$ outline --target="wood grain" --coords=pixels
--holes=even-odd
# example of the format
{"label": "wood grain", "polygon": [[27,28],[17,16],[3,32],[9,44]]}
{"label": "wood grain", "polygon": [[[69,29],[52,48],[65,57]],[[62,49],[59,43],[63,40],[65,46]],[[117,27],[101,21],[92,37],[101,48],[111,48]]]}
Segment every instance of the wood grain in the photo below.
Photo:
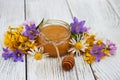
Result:
{"label": "wood grain", "polygon": [[[1,54],[2,53],[3,43],[4,34],[6,30],[8,25],[11,25],[17,27],[17,25],[21,24],[25,19],[29,21],[33,20],[34,21],[35,21],[37,25],[41,20],[42,18],[49,19],[58,19],[63,20],[69,23],[70,22],[72,21],[72,17],[75,16],[79,18],[79,20],[86,20],[86,26],[91,27],[91,32],[95,33],[99,36],[97,37],[106,40],[104,39],[109,39],[116,43],[118,48],[116,54],[116,55],[106,58],[100,62],[96,62],[90,66],[84,61],[82,56],[80,57],[75,57],[75,59],[76,63],[74,69],[69,72],[63,71],[61,66],[62,65],[58,63],[56,58],[47,58],[40,61],[36,61],[32,59],[34,58],[28,55],[27,69],[28,69],[27,75],[28,79],[26,80],[119,80],[120,76],[120,71],[119,66],[120,68],[120,62],[119,57],[120,59],[120,37],[119,39],[120,33],[120,4],[120,0],[89,0],[91,1],[85,0],[11,0],[13,1],[5,0],[0,0],[0,26],[1,30],[0,35],[0,43],[1,41],[0,48],[0,52]],[[25,75],[25,62],[21,63],[21,62],[16,63],[11,60],[13,59],[7,60],[9,61],[4,61],[0,53],[0,76],[0,80],[25,80],[26,76]],[[27,7],[24,7],[24,3],[25,5]],[[25,15],[24,17],[24,13],[26,13]],[[26,3],[23,2],[26,1]],[[23,11],[27,10],[26,11],[26,12]]]}
{"label": "wood grain", "polygon": [[20,62],[16,63],[12,61],[14,60],[11,59],[7,61],[3,60],[2,56],[1,58],[2,53],[3,43],[4,34],[7,29],[7,26],[11,25],[13,26],[17,26],[23,22],[24,20],[24,0],[0,0],[0,29],[1,27],[0,31],[1,29],[0,34],[0,43],[1,41],[0,46],[0,80],[25,80],[25,62]]}
{"label": "wood grain", "polygon": [[68,22],[72,21],[72,19],[67,6],[66,3],[66,1],[62,0],[57,1],[55,0],[50,0],[52,1],[46,0],[34,0],[36,1],[30,0],[26,0],[26,4],[27,10],[26,12],[27,16],[27,20],[32,20],[36,22],[36,24],[40,24],[39,23],[43,18],[48,19],[56,19],[63,20]]}
{"label": "wood grain", "polygon": [[119,5],[120,1],[120,0],[106,0],[108,1],[111,6],[112,4],[113,9],[120,19],[120,3]]}
{"label": "wood grain", "polygon": [[[90,80],[94,80],[94,78],[91,70],[89,65],[83,61],[82,57],[76,58],[75,57],[76,62],[75,67],[70,72],[66,72],[61,69],[62,64],[58,64],[57,59],[55,58],[50,58],[44,59],[41,61],[36,61],[32,60],[32,57],[28,56],[28,80],[40,80],[38,79],[45,80],[85,80],[89,79]],[[65,20],[66,22],[70,22],[72,21],[72,17],[67,4],[65,0],[34,0],[36,1],[31,0],[27,0],[26,5],[27,9],[26,7],[27,12],[26,10],[27,15],[26,13],[27,20],[33,20],[37,23],[35,24],[38,24],[44,16],[45,19],[56,19]]]}
{"label": "wood grain", "polygon": [[86,25],[91,27],[91,31],[94,33],[97,33],[98,37],[104,40],[105,39],[109,39],[116,43],[118,48],[115,56],[112,56],[105,59],[98,63],[99,62],[95,62],[95,63],[91,65],[91,67],[94,73],[96,80],[119,80],[120,76],[120,69],[119,71],[120,63],[119,59],[120,57],[120,41],[119,43],[120,39],[118,36],[120,36],[120,31],[119,33],[120,27],[119,29],[120,22],[119,13],[119,7],[120,1],[118,0],[109,0],[111,1],[105,0],[89,0],[91,1],[85,0],[68,0],[69,5],[72,13],[73,15],[78,17],[80,20],[84,19],[88,22],[87,23]]}

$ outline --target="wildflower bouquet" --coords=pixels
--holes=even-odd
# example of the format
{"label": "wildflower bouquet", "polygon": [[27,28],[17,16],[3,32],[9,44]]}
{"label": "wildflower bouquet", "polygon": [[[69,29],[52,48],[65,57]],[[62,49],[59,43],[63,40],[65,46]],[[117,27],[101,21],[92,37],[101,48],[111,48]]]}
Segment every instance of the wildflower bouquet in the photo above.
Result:
{"label": "wildflower bouquet", "polygon": [[106,43],[102,41],[104,40],[98,39],[97,39],[95,34],[92,34],[87,31],[90,29],[84,26],[85,25],[85,21],[80,21],[80,23],[76,17],[74,17],[74,22],[70,24],[71,26],[71,33],[72,39],[70,40],[70,44],[73,46],[67,51],[69,52],[73,51],[74,52],[78,55],[82,54],[84,56],[84,60],[88,62],[87,63],[91,64],[92,63],[95,61],[99,61],[98,62],[102,59],[106,57],[114,54],[117,48],[116,49],[116,45],[109,40],[106,41]]}
{"label": "wildflower bouquet", "polygon": [[[39,33],[40,33],[37,29],[39,28],[32,22],[26,22],[21,26],[16,27],[18,28],[11,28],[13,27],[9,26],[7,32],[5,33],[4,42],[5,48],[3,48],[3,50],[2,57],[6,60],[10,59],[8,58],[13,58],[14,62],[20,61],[23,62],[23,56],[29,54],[33,55],[36,60],[40,60],[41,59],[45,56],[45,57],[49,55],[45,54],[43,54],[44,52],[44,47],[42,46],[38,46],[40,45],[39,40]],[[80,23],[76,17],[74,17],[74,22],[70,24],[71,32],[71,38],[69,43],[71,46],[71,48],[67,51],[70,53],[72,52],[73,55],[79,55],[77,56],[83,55],[84,59],[88,64],[92,64],[93,62],[98,61],[98,62],[106,57],[114,54],[117,48],[116,49],[116,45],[109,40],[105,41],[107,42],[103,42],[103,40],[99,39],[97,39],[95,34],[89,33],[89,27],[88,29],[85,25],[85,21],[80,21]],[[42,21],[43,23],[43,20]]]}
{"label": "wildflower bouquet", "polygon": [[39,33],[37,29],[36,30],[36,25],[32,22],[26,22],[21,26],[16,27],[18,28],[13,28],[9,26],[7,32],[5,33],[4,44],[6,47],[7,48],[3,48],[3,50],[2,57],[6,60],[10,58],[13,58],[14,62],[20,61],[23,62],[23,56],[28,54],[28,53],[35,56],[33,57],[37,60],[41,59],[43,55],[44,54],[42,54],[44,50],[43,49],[41,46],[39,47],[36,46],[39,45],[38,39],[38,35]]}

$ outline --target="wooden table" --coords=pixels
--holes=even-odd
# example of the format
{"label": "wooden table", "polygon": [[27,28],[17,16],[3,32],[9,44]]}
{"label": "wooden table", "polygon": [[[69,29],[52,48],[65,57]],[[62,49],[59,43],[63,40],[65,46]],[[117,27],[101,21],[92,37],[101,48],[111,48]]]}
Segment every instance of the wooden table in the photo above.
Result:
{"label": "wooden table", "polygon": [[100,62],[96,62],[91,65],[88,64],[84,61],[82,56],[78,57],[74,57],[76,62],[74,69],[69,72],[64,71],[61,69],[61,65],[58,64],[57,59],[53,58],[48,58],[41,61],[33,61],[30,56],[27,56],[27,57],[24,62],[18,62],[16,63],[11,60],[7,60],[7,61],[3,60],[0,53],[0,80],[120,80],[120,29],[120,0],[0,0],[0,43],[1,41],[0,50],[1,54],[2,52],[3,40],[4,36],[3,36],[6,30],[8,25],[16,26],[23,23],[23,21],[27,20],[30,21],[30,20],[35,21],[37,25],[41,20],[42,18],[49,19],[58,19],[63,20],[69,23],[72,21],[74,15],[75,16],[79,18],[79,20],[86,20],[86,26],[91,27],[91,31],[94,33],[98,33],[96,34],[100,36],[100,38],[107,39],[109,39],[116,43],[118,48],[116,54],[116,55],[109,57],[105,59]]}

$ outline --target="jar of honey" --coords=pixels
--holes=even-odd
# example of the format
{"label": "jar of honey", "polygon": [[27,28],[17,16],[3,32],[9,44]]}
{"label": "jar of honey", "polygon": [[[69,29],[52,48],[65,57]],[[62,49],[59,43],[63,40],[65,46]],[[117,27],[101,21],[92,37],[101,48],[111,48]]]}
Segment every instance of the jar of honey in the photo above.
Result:
{"label": "jar of honey", "polygon": [[50,20],[46,21],[39,29],[40,33],[40,40],[39,40],[41,45],[44,47],[44,52],[49,54],[50,57],[56,57],[59,52],[60,57],[61,56],[64,55],[68,52],[67,51],[70,47],[69,42],[71,33],[70,32],[70,27],[66,22],[59,20]]}

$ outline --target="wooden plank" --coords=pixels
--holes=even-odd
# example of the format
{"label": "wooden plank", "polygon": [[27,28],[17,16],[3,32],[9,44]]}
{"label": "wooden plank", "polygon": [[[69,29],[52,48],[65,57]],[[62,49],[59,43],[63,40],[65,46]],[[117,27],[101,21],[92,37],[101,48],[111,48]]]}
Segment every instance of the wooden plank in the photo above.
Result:
{"label": "wooden plank", "polygon": [[[119,1],[116,5],[116,7],[113,5],[112,6],[113,2],[111,3],[108,1],[103,1],[105,2],[101,2],[101,4],[106,3],[107,7],[106,5],[106,9],[109,9],[109,12],[104,13],[107,15],[107,14],[110,15],[111,13],[111,21],[112,19],[111,23],[112,22],[110,25],[108,20],[107,22],[106,20],[107,24],[108,24],[111,26],[110,29],[108,25],[106,25],[107,28],[108,26],[107,30],[108,29],[105,33],[106,38],[110,39],[111,40],[117,44],[117,48],[118,48],[115,56],[114,56],[107,58],[106,59],[101,61],[100,64],[98,63],[92,65],[93,70],[94,68],[95,74],[98,80],[119,80],[120,76],[119,72],[120,74],[119,66],[120,68],[120,62],[119,60],[120,56],[119,52],[120,54],[120,38],[117,36],[120,36],[120,31],[119,33],[120,27],[119,28],[120,24],[120,14],[118,14],[118,10],[117,8],[119,5],[117,7],[117,5],[118,3],[120,4],[120,1]],[[109,15],[108,17],[110,17]]]}
{"label": "wooden plank", "polygon": [[3,59],[1,55],[2,55],[3,42],[4,34],[7,29],[7,26],[11,25],[12,26],[17,26],[23,22],[24,20],[24,0],[11,0],[13,1],[5,0],[0,0],[0,29],[1,27],[0,36],[0,54],[1,52],[0,57],[0,80],[25,80],[25,62],[16,62],[18,63],[13,62],[13,60],[11,59],[6,61],[4,60]]}
{"label": "wooden plank", "polygon": [[[96,80],[119,80],[120,76],[120,69],[119,71],[120,63],[119,59],[120,57],[120,48],[119,50],[120,46],[120,38],[117,36],[120,36],[120,31],[119,33],[120,27],[119,29],[120,19],[118,14],[119,10],[119,6],[120,2],[119,0],[115,0],[116,1],[116,5],[115,2],[114,4],[118,8],[116,9],[115,7],[115,10],[112,6],[113,3],[110,4],[108,0],[89,0],[91,1],[85,0],[68,0],[69,6],[70,4],[71,11],[73,15],[78,17],[80,20],[84,19],[88,22],[87,23],[86,25],[91,27],[91,31],[95,33],[100,37],[98,38],[109,39],[116,43],[118,48],[115,56],[109,57],[105,59],[98,63],[96,62],[91,66],[93,70],[94,74],[96,78]],[[113,0],[109,0],[112,1],[114,2],[115,1]]]}
{"label": "wooden plank", "polygon": [[[61,69],[61,64],[58,64],[57,59],[55,58],[50,58],[44,59],[41,61],[32,61],[32,59],[29,55],[28,57],[28,80],[34,80],[32,79],[37,80],[39,79],[44,80],[87,80],[88,77],[89,79],[90,80],[94,80],[94,78],[91,70],[88,64],[87,64],[83,61],[82,57],[76,58],[75,57],[76,63],[76,64],[74,68],[70,72],[66,72]],[[71,22],[72,21],[72,17],[66,2],[65,0],[37,0],[33,1],[31,0],[27,0],[26,4],[27,8],[26,7],[27,13],[26,11],[27,15],[27,20],[33,20],[38,24],[44,16],[45,19],[59,19],[64,20],[68,22]],[[77,68],[79,69],[76,69]]]}
{"label": "wooden plank", "polygon": [[37,25],[41,20],[41,19],[45,18],[46,19],[58,19],[63,20],[68,22],[72,21],[72,19],[69,12],[68,11],[67,5],[66,5],[65,1],[61,0],[60,1],[52,0],[53,1],[46,0],[42,1],[36,0],[35,1],[31,0],[26,0],[27,2],[27,13],[26,11],[27,16],[27,20],[32,20],[36,22]]}
{"label": "wooden plank", "polygon": [[113,9],[120,19],[120,4],[119,6],[120,0],[107,0],[109,4],[113,7]]}

